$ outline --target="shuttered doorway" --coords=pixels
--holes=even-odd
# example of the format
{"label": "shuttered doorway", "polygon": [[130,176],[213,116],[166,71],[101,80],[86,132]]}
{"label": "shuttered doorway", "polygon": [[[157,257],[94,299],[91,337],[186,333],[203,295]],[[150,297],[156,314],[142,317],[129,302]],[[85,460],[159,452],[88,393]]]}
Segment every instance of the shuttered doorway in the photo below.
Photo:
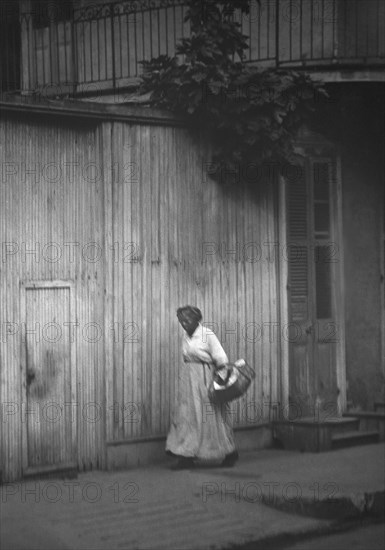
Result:
{"label": "shuttered doorway", "polygon": [[337,414],[338,396],[340,390],[337,383],[336,352],[340,332],[338,310],[341,306],[338,302],[338,265],[340,261],[340,247],[336,239],[337,211],[335,207],[336,195],[336,160],[331,157],[309,157],[302,163],[302,169],[296,172],[296,177],[287,182],[287,197],[288,231],[287,252],[289,284],[289,323],[287,334],[289,341],[289,400],[292,418],[302,418],[314,415],[318,419],[324,419]]}

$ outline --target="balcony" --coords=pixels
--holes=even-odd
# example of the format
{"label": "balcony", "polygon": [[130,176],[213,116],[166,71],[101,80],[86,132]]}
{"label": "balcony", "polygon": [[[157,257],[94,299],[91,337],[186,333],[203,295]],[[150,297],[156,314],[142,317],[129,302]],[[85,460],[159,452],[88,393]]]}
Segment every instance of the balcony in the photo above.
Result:
{"label": "balcony", "polygon": [[[32,0],[21,0],[17,14],[3,18],[1,38],[1,83],[3,91],[29,92],[45,90],[47,94],[64,95],[94,94],[101,91],[110,92],[122,91],[136,85],[141,72],[140,62],[162,54],[174,55],[176,41],[189,35],[189,25],[183,20],[187,10],[186,2],[179,0],[149,0],[86,4],[86,0],[65,0],[57,3],[57,10],[53,1],[46,3],[49,9],[39,13],[36,7],[44,3]],[[381,71],[385,63],[385,2],[381,0],[259,0],[250,0],[250,11],[248,15],[235,14],[250,42],[246,62],[263,66],[288,67],[323,73],[329,72]]]}

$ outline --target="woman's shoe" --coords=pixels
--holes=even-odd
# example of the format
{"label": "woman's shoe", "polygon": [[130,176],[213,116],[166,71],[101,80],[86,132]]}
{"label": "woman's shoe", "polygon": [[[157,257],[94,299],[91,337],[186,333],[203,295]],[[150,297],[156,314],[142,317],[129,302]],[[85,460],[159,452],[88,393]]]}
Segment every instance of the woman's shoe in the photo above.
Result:
{"label": "woman's shoe", "polygon": [[183,458],[179,459],[177,463],[171,466],[172,471],[173,470],[177,470],[190,469],[194,467],[194,460],[193,458],[185,457],[187,458]]}
{"label": "woman's shoe", "polygon": [[239,455],[237,451],[235,451],[225,456],[224,460],[222,461],[221,466],[226,467],[233,467],[239,457]]}

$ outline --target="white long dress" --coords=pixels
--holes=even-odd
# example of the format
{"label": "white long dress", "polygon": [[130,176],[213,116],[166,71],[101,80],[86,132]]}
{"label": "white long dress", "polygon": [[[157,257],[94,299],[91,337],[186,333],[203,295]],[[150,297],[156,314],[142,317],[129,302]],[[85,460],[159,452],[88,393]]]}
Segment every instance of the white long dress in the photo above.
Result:
{"label": "white long dress", "polygon": [[222,460],[226,455],[235,451],[235,445],[233,431],[231,425],[231,415],[226,405],[212,404],[208,396],[208,388],[211,381],[214,365],[221,365],[228,362],[227,356],[215,334],[200,323],[191,337],[185,334],[182,347],[183,359],[179,371],[179,388],[173,418],[166,443],[166,451],[178,456],[189,457],[205,460]]}

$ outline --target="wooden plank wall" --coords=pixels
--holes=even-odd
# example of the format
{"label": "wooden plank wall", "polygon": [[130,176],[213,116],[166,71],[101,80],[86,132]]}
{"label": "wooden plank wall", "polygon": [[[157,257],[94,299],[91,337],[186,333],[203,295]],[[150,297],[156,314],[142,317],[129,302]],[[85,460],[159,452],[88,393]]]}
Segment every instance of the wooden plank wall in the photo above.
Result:
{"label": "wooden plank wall", "polygon": [[[103,327],[103,263],[95,260],[97,250],[103,250],[103,181],[99,164],[95,127],[84,122],[73,124],[62,124],[55,117],[51,124],[30,120],[17,120],[3,116],[0,128],[0,142],[2,146],[2,172],[0,192],[2,256],[0,294],[0,315],[2,331],[0,392],[3,416],[3,438],[0,447],[8,478],[13,479],[19,477],[23,451],[21,447],[22,430],[25,426],[26,388],[20,369],[21,324],[20,283],[25,281],[56,280],[73,281],[73,290],[76,295],[76,312],[72,313],[73,335],[77,365],[77,408],[78,414],[77,431],[79,468],[90,468],[103,465],[102,420],[90,422],[96,410],[90,403],[102,404],[104,389],[103,371],[104,361],[104,344],[97,327]],[[60,327],[64,338],[68,335],[69,327]]]}
{"label": "wooden plank wall", "polygon": [[277,261],[268,261],[268,244],[277,242],[274,187],[271,182],[225,189],[207,176],[206,165],[209,161],[209,149],[203,142],[198,145],[184,128],[151,124],[67,122],[5,117],[0,126],[3,160],[0,193],[1,216],[2,272],[0,290],[2,342],[0,358],[0,393],[3,420],[0,447],[0,468],[8,480],[17,479],[21,474],[22,459],[26,452],[22,447],[23,413],[26,391],[20,368],[21,322],[20,283],[27,281],[70,281],[75,306],[73,314],[77,385],[77,456],[79,469],[104,468],[105,442],[167,434],[177,388],[182,331],[175,314],[177,307],[187,303],[196,304],[204,312],[204,321],[212,324],[231,360],[244,357],[257,368],[256,382],[249,394],[234,407],[238,424],[258,423],[268,419],[270,402],[278,397],[279,356],[278,329],[271,343],[269,323],[278,323]]}
{"label": "wooden plank wall", "polygon": [[[43,288],[30,287],[21,291],[20,298],[23,307],[22,318],[22,331],[26,353],[21,362],[23,366],[22,376],[28,380],[28,408],[33,414],[27,414],[25,430],[27,436],[24,443],[28,450],[25,457],[26,468],[77,463],[76,447],[72,445],[73,425],[66,414],[60,414],[57,404],[71,403],[72,398],[71,394],[76,381],[71,379],[71,340],[63,337],[64,328],[69,326],[72,315],[70,299],[71,287],[53,287],[51,282]],[[37,422],[38,413],[44,411],[44,421]],[[37,337],[37,331],[42,333],[41,337]]]}
{"label": "wooden plank wall", "polygon": [[[238,423],[246,425],[251,419],[261,421],[268,419],[270,400],[277,397],[277,372],[279,361],[279,345],[276,334],[270,343],[267,324],[278,322],[276,261],[268,261],[268,244],[278,241],[274,216],[274,185],[270,182],[249,189],[238,186],[227,190],[207,177],[205,165],[210,161],[206,145],[196,145],[185,130],[158,126],[134,126],[117,123],[112,128],[112,140],[109,136],[110,128],[105,128],[104,134],[111,145],[112,165],[121,168],[112,175],[112,238],[117,256],[113,262],[113,273],[110,292],[115,300],[110,314],[119,330],[113,356],[113,369],[108,371],[113,378],[107,383],[111,390],[108,400],[116,405],[115,415],[110,415],[107,425],[107,441],[166,434],[175,397],[182,331],[177,322],[175,313],[178,306],[191,302],[202,309],[205,322],[211,323],[221,340],[231,360],[244,357],[257,368],[257,378],[253,389],[244,400],[238,403]],[[260,333],[265,322],[264,335]]]}

